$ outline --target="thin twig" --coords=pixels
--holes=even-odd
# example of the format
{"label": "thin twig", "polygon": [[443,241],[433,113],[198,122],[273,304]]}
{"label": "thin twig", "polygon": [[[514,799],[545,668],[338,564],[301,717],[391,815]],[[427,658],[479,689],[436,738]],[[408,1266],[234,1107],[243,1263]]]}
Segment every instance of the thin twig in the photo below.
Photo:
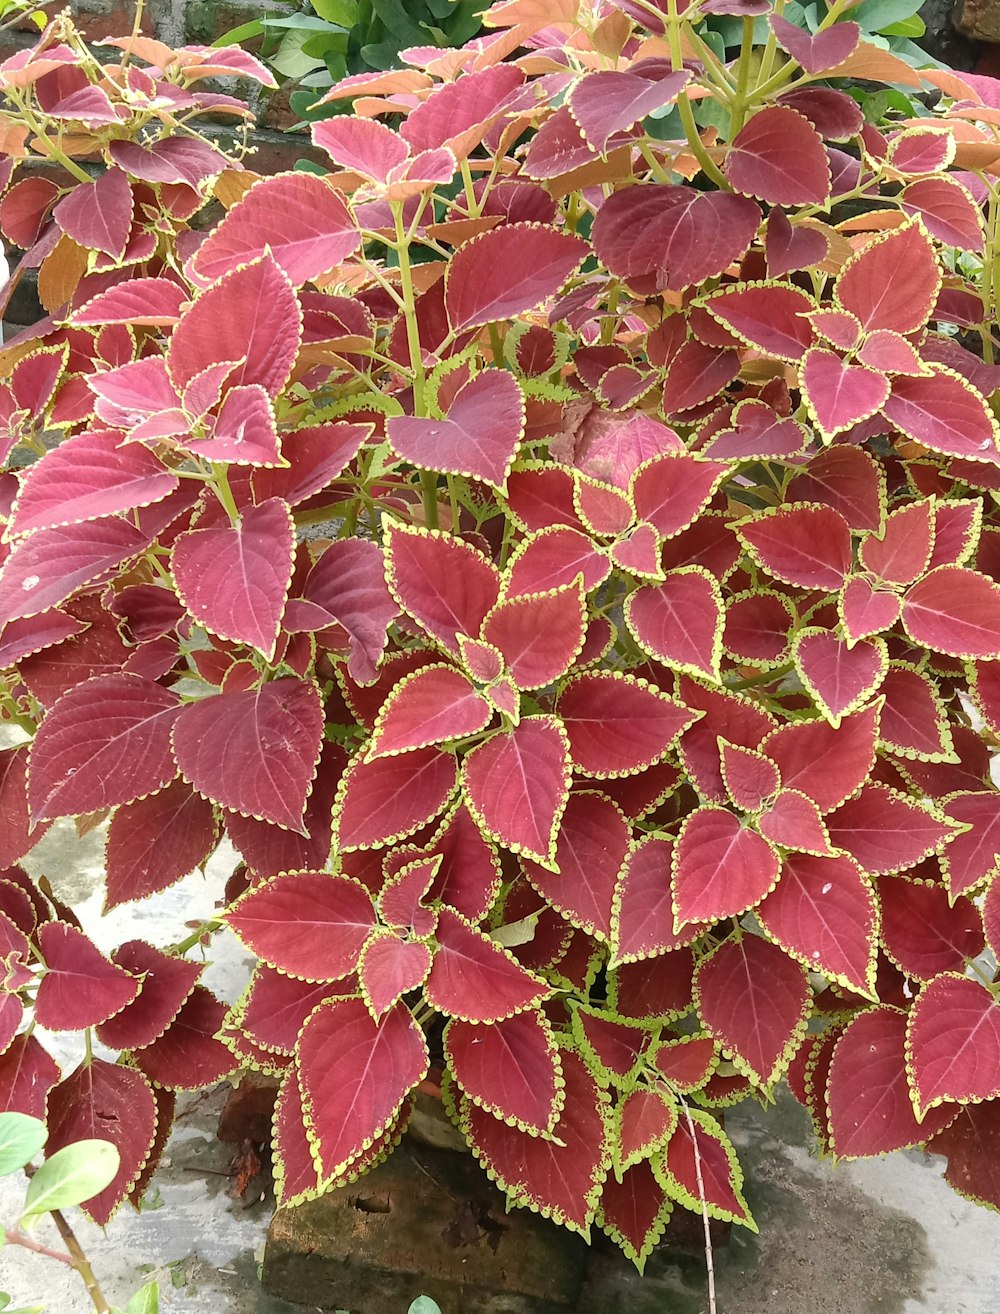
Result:
{"label": "thin twig", "polygon": [[710,1223],[704,1186],[700,1149],[694,1123],[687,1103],[682,1101],[693,1148],[696,1177],[701,1204],[704,1232],[709,1305],[709,1314],[717,1314],[717,1307],[713,1252],[710,1228]]}
{"label": "thin twig", "polygon": [[110,1314],[110,1306],[99,1285],[90,1264],[71,1227],[61,1212],[54,1209],[51,1213],[52,1219],[72,1258],[71,1262],[79,1274],[97,1314]]}

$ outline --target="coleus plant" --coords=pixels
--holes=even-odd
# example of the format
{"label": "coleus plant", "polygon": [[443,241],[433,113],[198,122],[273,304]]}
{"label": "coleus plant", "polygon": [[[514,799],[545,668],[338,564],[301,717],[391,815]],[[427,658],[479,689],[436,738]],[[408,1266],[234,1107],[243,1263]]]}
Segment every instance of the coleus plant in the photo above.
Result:
{"label": "coleus plant", "polygon": [[[595,1221],[641,1266],[677,1205],[754,1227],[720,1110],[789,1082],[827,1154],[848,1159],[921,1144],[948,1157],[947,1178],[961,1193],[1000,1208],[1000,799],[989,770],[1000,727],[1000,447],[994,410],[1000,94],[992,80],[912,67],[862,39],[841,3],[806,31],[763,0],[509,1],[486,14],[491,33],[454,52],[408,51],[404,68],[335,85],[354,110],[313,125],[331,171],[258,177],[195,133],[193,115],[236,106],[200,89],[207,74],[269,75],[250,57],[122,38],[95,54],[63,17],[27,52],[0,66],[9,104],[0,227],[35,267],[48,317],[4,347],[0,640],[3,714],[25,741],[0,755],[1,1106],[48,1118],[50,1148],[113,1125],[122,1169],[87,1208],[100,1223],[144,1192],[169,1130],[175,1096],[248,1066],[279,1078],[273,1145],[279,1201],[292,1204],[351,1180],[394,1148],[418,1090],[434,1091],[507,1197],[586,1235]],[[133,939],[106,957],[67,908],[16,865],[58,817],[107,826],[107,908],[153,897],[206,861],[225,833],[243,859],[219,897],[221,917],[164,947]],[[257,957],[245,994],[229,1007],[203,985],[189,951],[225,926]],[[890,84],[910,109],[877,126],[862,119],[852,80]],[[86,1035],[81,1066],[62,1074],[35,1026]],[[732,17],[736,47],[701,38],[706,17]],[[14,180],[40,154],[54,167]]]}

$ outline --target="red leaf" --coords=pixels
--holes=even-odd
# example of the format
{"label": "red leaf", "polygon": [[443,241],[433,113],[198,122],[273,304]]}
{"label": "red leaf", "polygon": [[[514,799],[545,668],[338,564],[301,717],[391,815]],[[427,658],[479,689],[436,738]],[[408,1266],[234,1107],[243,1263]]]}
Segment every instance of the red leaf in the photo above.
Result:
{"label": "red leaf", "polygon": [[780,776],[773,762],[759,753],[721,740],[720,745],[721,770],[727,793],[735,806],[741,810],[755,812],[760,809],[764,801],[772,797],[780,788]]}
{"label": "red leaf", "polygon": [[754,560],[771,575],[785,583],[832,592],[840,588],[852,564],[850,528],[843,516],[831,507],[818,505],[797,505],[766,512],[739,522],[737,531]]}
{"label": "red leaf", "polygon": [[873,890],[854,861],[847,856],[819,857],[800,853],[786,855],[778,885],[757,909],[757,916],[766,931],[787,951],[809,968],[845,982],[850,988],[870,997],[874,992],[875,942],[878,923],[877,904]]}
{"label": "red leaf", "polygon": [[519,690],[532,690],[554,682],[568,670],[582,649],[586,630],[585,602],[580,580],[538,594],[522,594],[515,598],[501,600],[487,615],[482,626],[482,639],[497,648],[503,655],[509,675]]}
{"label": "red leaf", "polygon": [[889,874],[905,869],[940,849],[953,833],[953,827],[924,808],[882,785],[868,782],[856,796],[845,803],[826,819],[831,841],[835,847],[852,855],[865,871],[874,874]]}
{"label": "red leaf", "polygon": [[119,168],[109,168],[94,182],[75,186],[54,209],[53,216],[60,229],[82,247],[103,253],[116,262],[124,256],[133,223],[133,197],[131,183]]}
{"label": "red leaf", "polygon": [[197,250],[190,266],[196,276],[210,283],[268,251],[295,286],[299,286],[335,268],[360,247],[362,240],[342,195],[321,178],[309,173],[283,173],[261,179],[232,207]]}
{"label": "red leaf", "polygon": [[906,1014],[882,1005],[858,1014],[849,1024],[834,1048],[827,1089],[831,1148],[838,1158],[851,1159],[876,1155],[921,1144],[935,1134],[954,1116],[954,1110],[934,1110],[919,1124],[916,1119],[908,1088],[905,1057]]}
{"label": "red leaf", "polygon": [[790,502],[811,502],[827,506],[839,512],[854,531],[878,531],[883,521],[885,472],[865,450],[845,444],[839,444],[824,448],[812,458],[802,474],[797,475],[788,486],[786,497]]}
{"label": "red leaf", "polygon": [[97,1032],[99,1040],[113,1049],[134,1049],[150,1044],[160,1036],[172,1022],[193,990],[203,969],[202,965],[172,956],[136,939],[125,943],[112,953],[112,962],[141,980],[141,988],[136,998],[117,1014],[98,1025]]}
{"label": "red leaf", "polygon": [[339,167],[361,174],[373,182],[387,183],[391,171],[404,164],[409,157],[409,145],[395,132],[376,120],[345,115],[313,123],[312,136],[314,144],[327,152]]}
{"label": "red leaf", "polygon": [[171,564],[179,595],[190,613],[215,635],[257,648],[268,660],[273,656],[292,571],[294,539],[292,520],[287,504],[276,498],[245,510],[236,525],[227,524],[189,530],[175,541]]}
{"label": "red leaf", "polygon": [[253,487],[258,503],[273,497],[279,497],[293,507],[323,489],[349,465],[371,433],[371,425],[333,422],[281,434],[282,456],[289,463],[287,468],[263,468],[253,471]]}
{"label": "red leaf", "polygon": [[320,1185],[320,1177],[312,1155],[312,1147],[308,1137],[299,1076],[298,1072],[293,1066],[284,1077],[277,1097],[273,1121],[272,1151],[274,1158],[275,1191],[279,1205],[283,1206],[315,1195]]}
{"label": "red leaf", "polygon": [[403,415],[390,418],[387,425],[388,437],[396,453],[404,460],[425,469],[463,475],[500,488],[504,486],[519,445],[524,436],[525,402],[519,386],[511,374],[505,370],[488,368],[479,373],[459,390],[442,420]]}
{"label": "red leaf", "polygon": [[35,1003],[35,1015],[39,1025],[52,1030],[81,1030],[107,1020],[134,1000],[140,989],[140,981],[102,956],[88,937],[74,927],[61,922],[49,922],[38,931],[38,946],[47,968],[40,982]]}
{"label": "red leaf", "polygon": [[291,283],[272,255],[266,255],[229,273],[196,298],[172,332],[167,360],[172,381],[181,392],[205,369],[221,362],[237,362],[225,382],[231,388],[244,384],[261,386],[269,396],[276,396],[286,383],[299,347],[301,335],[301,311]]}
{"label": "red leaf", "polygon": [[407,140],[414,154],[440,146],[453,146],[456,155],[466,156],[482,138],[485,128],[495,117],[511,95],[522,84],[524,75],[518,67],[507,64],[495,64],[475,72],[466,71],[459,77],[440,86],[403,120],[400,130],[401,136]]}
{"label": "red leaf", "polygon": [[429,634],[458,655],[457,634],[478,638],[483,620],[498,598],[499,574],[494,566],[475,548],[457,537],[391,524],[386,532],[386,572],[390,588],[399,606]]}
{"label": "red leaf", "polygon": [[227,158],[209,144],[186,135],[162,138],[148,145],[122,139],[110,141],[108,149],[111,157],[120,168],[137,179],[156,184],[186,184],[194,188],[206,179],[218,175],[228,166]]}
{"label": "red leaf", "polygon": [[270,398],[261,386],[254,384],[234,388],[227,392],[216,414],[205,421],[206,437],[188,439],[185,444],[188,450],[204,460],[265,468],[278,466],[281,460],[278,448],[279,440]]}
{"label": "red leaf", "polygon": [[353,977],[342,983],[298,981],[259,963],[255,967],[240,1019],[243,1028],[257,1044],[283,1055],[292,1055],[299,1034],[306,1020],[317,1005],[332,995],[340,995],[354,988]]}
{"label": "red leaf", "polygon": [[15,546],[0,572],[0,625],[7,625],[11,620],[38,615],[57,605],[113,567],[142,551],[150,541],[145,533],[126,521],[112,517],[87,523],[38,531]]}
{"label": "red leaf", "polygon": [[909,590],[903,602],[903,622],[909,636],[917,643],[952,656],[991,659],[1000,658],[1000,586],[986,575],[956,566],[941,566],[930,572]]}
{"label": "red leaf", "polygon": [[949,973],[937,977],[922,990],[909,1016],[907,1031],[907,1049],[914,1104],[921,1116],[934,1107],[948,1102],[977,1103],[997,1098],[1000,1094],[1000,1010],[991,993],[980,984],[962,975]]}
{"label": "red leaf", "polygon": [[682,935],[675,934],[673,911],[668,887],[673,845],[671,840],[647,835],[631,852],[619,875],[612,924],[612,962],[616,965],[655,956],[680,947],[701,933],[702,926],[689,927]]}
{"label": "red leaf", "polygon": [[982,395],[955,372],[944,366],[931,365],[932,373],[924,377],[897,376],[892,381],[890,394],[882,408],[882,413],[892,426],[930,450],[976,462],[997,463],[997,424]]}
{"label": "red leaf", "polygon": [[554,860],[558,827],[567,800],[570,777],[568,738],[560,723],[551,717],[534,716],[523,719],[511,731],[497,734],[473,749],[462,763],[462,785],[467,807],[485,833],[507,848],[547,865]]}
{"label": "red leaf", "polygon": [[660,1043],[653,1056],[653,1062],[658,1073],[675,1089],[683,1091],[693,1091],[702,1087],[717,1066],[716,1044],[710,1036],[692,1035]]}
{"label": "red leaf", "polygon": [[764,1086],[770,1086],[784,1068],[801,1039],[811,996],[805,972],[774,945],[758,936],[746,934],[739,941],[727,940],[702,961],[696,974],[696,988],[700,1018],[723,1046],[734,1055],[734,1062]]}
{"label": "red leaf", "polygon": [[630,492],[638,520],[652,525],[662,538],[670,538],[693,523],[704,509],[721,481],[730,471],[725,462],[706,460],[686,452],[657,455],[638,466],[631,478]]}
{"label": "red leaf", "polygon": [[562,1108],[562,1068],[550,1026],[541,1011],[528,1010],[489,1025],[476,1025],[452,1018],[444,1032],[444,1052],[451,1072],[460,1088],[471,1101],[488,1112],[524,1130],[544,1135],[552,1130]]}
{"label": "red leaf", "polygon": [[611,194],[601,206],[593,223],[592,239],[597,256],[611,273],[628,280],[642,292],[678,291],[717,276],[746,253],[760,222],[760,210],[751,199],[722,192],[702,192],[687,186],[646,185],[641,188],[625,188]]}
{"label": "red leaf", "polygon": [[59,1068],[35,1036],[26,1032],[16,1037],[0,1058],[0,1112],[17,1112],[44,1120],[48,1093],[61,1077]]}
{"label": "red leaf", "polygon": [[969,191],[954,177],[944,175],[919,179],[905,186],[900,198],[904,212],[911,215],[919,215],[931,235],[948,246],[979,253],[983,251],[983,216]]}
{"label": "red leaf", "polygon": [[466,676],[451,666],[438,663],[403,677],[383,704],[368,749],[368,760],[466,737],[483,729],[492,718],[492,710]]}
{"label": "red leaf", "polygon": [[713,801],[721,801],[727,796],[721,772],[718,738],[722,737],[728,742],[755,749],[775,723],[770,714],[746,697],[710,688],[686,676],[682,676],[678,682],[678,696],[690,709],[702,712],[704,716],[682,735],[680,752],[683,765],[701,795]]}
{"label": "red leaf", "polygon": [[1000,1154],[1000,1101],[991,1101],[981,1105],[962,1108],[953,1122],[927,1143],[926,1149],[949,1157],[944,1178],[955,1191],[966,1198],[993,1208],[1000,1208],[1000,1179],[997,1172]]}
{"label": "red leaf", "polygon": [[453,812],[435,840],[435,852],[442,856],[433,888],[433,897],[441,899],[472,922],[480,921],[492,905],[499,888],[500,873],[496,851],[483,838],[478,827],[466,808],[460,804]]}
{"label": "red leaf", "polygon": [[631,128],[652,112],[666,107],[675,101],[690,79],[689,71],[666,72],[659,66],[666,61],[641,61],[628,72],[602,71],[585,75],[573,88],[568,101],[570,111],[590,146],[599,153],[605,153],[612,137]]}
{"label": "red leaf", "polygon": [[363,995],[374,1017],[378,1020],[407,993],[421,985],[425,980],[431,967],[432,955],[426,944],[418,941],[405,941],[392,934],[373,936],[362,953],[358,975]]}
{"label": "red leaf", "polygon": [[164,787],[177,773],[170,752],[170,732],[180,707],[177,696],[141,676],[123,675],[99,676],[68,690],[48,713],[30,749],[28,795],[33,817],[40,819],[91,812],[132,800]]}
{"label": "red leaf", "polygon": [[862,577],[849,577],[837,603],[847,637],[853,642],[870,635],[876,634],[893,626],[901,614],[902,603],[897,594],[876,592],[868,581]]}
{"label": "red leaf", "polygon": [[697,1214],[705,1210],[712,1217],[738,1221],[757,1231],[742,1195],[743,1177],[732,1145],[715,1118],[705,1111],[692,1108],[683,1112],[667,1146],[662,1165],[653,1167],[669,1192]]}
{"label": "red leaf", "polygon": [[156,503],[180,485],[178,480],[155,455],[136,443],[121,447],[122,435],[117,431],[91,431],[68,439],[31,466],[18,494],[7,531],[10,537],[44,529],[86,521]]}
{"label": "red leaf", "polygon": [[985,907],[983,918],[971,900],[959,897],[952,904],[945,887],[899,878],[885,877],[878,882],[881,911],[881,938],[887,954],[903,973],[919,980],[929,980],[941,972],[962,972],[968,960],[978,957],[984,947],[983,920],[990,928]]}
{"label": "red leaf", "polygon": [[579,576],[583,577],[585,592],[590,592],[604,582],[612,569],[608,559],[587,536],[568,526],[553,526],[525,538],[509,562],[506,574],[506,597],[512,598],[528,593],[536,593],[570,583]]}
{"label": "red leaf", "polygon": [[173,884],[205,861],[216,846],[218,828],[212,806],[181,781],[176,779],[161,791],[121,807],[115,812],[109,828],[106,851],[106,912],[126,902],[145,898]]}
{"label": "red leaf", "polygon": [[565,1104],[553,1134],[559,1139],[542,1139],[505,1124],[467,1100],[463,1102],[463,1125],[476,1158],[517,1203],[529,1204],[544,1216],[586,1236],[596,1208],[597,1197],[606,1172],[605,1148],[606,1126],[602,1095],[579,1056],[571,1051],[561,1052],[565,1090]]}
{"label": "red leaf", "polygon": [[673,852],[672,881],[675,924],[679,927],[686,923],[711,922],[738,915],[758,904],[775,885],[779,874],[779,858],[773,847],[752,830],[743,827],[739,818],[727,809],[713,805],[702,805],[689,814],[682,826]]}
{"label": "red leaf", "polygon": [[224,1021],[226,1009],[204,986],[196,985],[165,1033],[150,1045],[134,1052],[133,1057],[137,1066],[156,1084],[178,1090],[187,1090],[212,1085],[231,1072],[237,1062],[227,1047],[215,1038]]}
{"label": "red leaf", "polygon": [[146,1161],[154,1143],[157,1121],[156,1101],[148,1081],[142,1074],[95,1058],[80,1067],[50,1093],[47,1113],[48,1139],[46,1146],[46,1157],[80,1140],[98,1139],[111,1142],[119,1152],[119,1167],[112,1181],[105,1189],[80,1203],[85,1213],[99,1226],[105,1227],[127,1195]]}
{"label": "red leaf", "polygon": [[447,908],[442,908],[436,933],[437,947],[432,967],[424,988],[425,997],[439,1011],[469,1022],[496,1022],[533,1006],[550,993],[550,987],[518,964],[502,947]]}
{"label": "red leaf", "polygon": [[625,619],[632,636],[644,651],[673,668],[718,680],[724,621],[721,591],[715,577],[702,567],[690,566],[669,572],[661,585],[643,587],[628,597],[625,607]]}
{"label": "red leaf", "polygon": [[880,740],[885,747],[906,757],[939,761],[952,753],[953,745],[946,711],[935,687],[928,678],[916,669],[900,665],[890,667],[880,688],[884,703],[881,715]]}
{"label": "red leaf", "polygon": [[922,575],[927,568],[934,539],[934,506],[932,498],[908,504],[890,513],[880,534],[866,538],[861,547],[859,558],[861,565],[884,582],[895,585],[910,585]]}
{"label": "red leaf", "polygon": [[831,846],[818,808],[814,801],[798,791],[782,789],[757,819],[756,824],[760,834],[773,844],[788,849],[825,856],[831,852]]}
{"label": "red leaf", "polygon": [[874,239],[847,262],[837,280],[835,292],[839,304],[858,318],[863,332],[886,328],[904,335],[924,327],[937,297],[941,280],[938,258],[933,246],[919,223],[911,221]]}
{"label": "red leaf", "polygon": [[828,29],[812,34],[774,13],[767,17],[777,41],[807,73],[816,75],[834,68],[850,56],[858,45],[861,30],[858,24],[849,21],[837,23]]}
{"label": "red leaf", "polygon": [[655,1177],[652,1169],[647,1162],[638,1162],[623,1172],[621,1180],[608,1176],[602,1191],[599,1218],[600,1225],[622,1248],[625,1254],[642,1270],[646,1259],[661,1237],[673,1204]]}
{"label": "red leaf", "polygon": [[622,1084],[629,1084],[637,1066],[651,1046],[652,1038],[650,1031],[640,1024],[623,1022],[614,1015],[582,1005],[573,1012],[573,1028],[581,1050],[595,1071],[603,1071],[613,1083],[617,1077]]}
{"label": "red leaf", "polygon": [[800,385],[809,410],[822,434],[832,436],[875,414],[889,397],[890,385],[885,375],[860,365],[846,362],[836,352],[814,346],[805,354],[800,374]]}
{"label": "red leaf", "polygon": [[694,713],[644,680],[619,672],[604,671],[579,675],[567,682],[559,696],[558,713],[568,736],[573,768],[589,776],[605,779],[634,774],[659,761],[696,718]]}
{"label": "red leaf", "polygon": [[737,595],[728,602],[723,639],[725,650],[739,659],[766,664],[778,663],[787,653],[789,632],[792,626],[792,617],[788,602],[780,594],[762,591]]}
{"label": "red leaf", "polygon": [[882,685],[888,666],[886,651],[881,641],[873,642],[862,640],[850,646],[830,631],[810,628],[798,632],[794,646],[795,665],[804,685],[817,701],[823,714],[832,725],[838,726],[845,714],[865,701]]}
{"label": "red leaf", "polygon": [[325,1179],[340,1175],[392,1123],[407,1093],[427,1074],[428,1057],[425,1039],[404,1005],[397,1005],[378,1023],[374,1022],[361,999],[344,999],[325,1002],[310,1015],[298,1041],[298,1061],[304,1106]]}
{"label": "red leaf", "polygon": [[377,847],[415,832],[442,812],[456,789],[457,765],[453,754],[430,747],[412,750],[399,756],[366,761],[360,753],[341,778],[335,809],[335,841],[342,851]]}
{"label": "red leaf", "polygon": [[360,951],[377,921],[369,893],[360,883],[343,876],[333,876],[317,872],[301,872],[279,876],[249,889],[227,912],[226,921],[243,943],[268,964],[292,976],[315,981],[340,979],[356,968]]}
{"label": "red leaf", "polygon": [[631,831],[617,807],[601,793],[581,792],[570,795],[559,830],[555,852],[555,872],[528,860],[523,861],[524,870],[534,888],[573,925],[602,941],[610,938],[612,926],[612,907],[617,881],[629,849]]}
{"label": "red leaf", "polygon": [[282,678],[254,689],[212,696],[186,706],[178,716],[173,735],[173,750],[182,775],[200,793],[229,809],[302,832],[302,817],[321,749],[324,719],[319,695],[313,684],[293,678]]}
{"label": "red leaf", "polygon": [[693,995],[692,979],[694,962],[692,951],[685,947],[640,962],[623,964],[609,974],[609,1004],[622,1016],[639,1019],[668,1019],[680,1016],[690,1008]]}
{"label": "red leaf", "polygon": [[761,744],[761,748],[778,766],[785,787],[799,790],[815,801],[822,813],[830,812],[851,796],[867,778],[874,764],[879,721],[877,705],[844,717],[838,729],[821,720],[792,723],[773,731]]}
{"label": "red leaf", "polygon": [[487,232],[464,244],[450,261],[446,275],[445,302],[450,324],[455,332],[511,318],[533,309],[557,292],[585,258],[589,248],[582,239],[539,224],[515,223]]}
{"label": "red leaf", "polygon": [[32,830],[27,801],[27,771],[28,753],[25,748],[9,748],[0,751],[0,870],[7,868],[24,856],[49,828],[43,823]]}
{"label": "red leaf", "polygon": [[180,284],[169,278],[133,278],[124,283],[114,284],[73,311],[68,321],[77,326],[99,326],[111,324],[129,324],[135,326],[168,326],[176,323],[187,300],[187,292]]}
{"label": "red leaf", "polygon": [[704,304],[711,315],[744,342],[767,355],[790,361],[798,361],[814,341],[814,333],[807,315],[815,307],[813,300],[790,284],[773,282],[766,284],[739,285],[731,289],[725,289],[707,299]]}
{"label": "red leaf", "polygon": [[949,796],[942,806],[944,817],[965,829],[955,835],[944,855],[944,865],[948,887],[951,897],[971,891],[987,877],[992,876],[1000,864],[1000,794],[992,789],[987,791],[963,792]]}
{"label": "red leaf", "polygon": [[790,273],[820,264],[827,256],[830,244],[822,231],[803,225],[793,226],[784,211],[777,207],[771,211],[767,223],[765,238],[765,254],[768,273],[771,278],[781,278]]}
{"label": "red leaf", "polygon": [[[676,1126],[678,1111],[664,1092],[637,1088],[627,1093],[615,1108],[613,1119],[613,1130],[617,1138],[616,1153],[618,1167],[624,1171],[634,1164],[646,1159],[664,1144]],[[709,1046],[714,1050],[713,1042],[709,1041]]]}
{"label": "red leaf", "polygon": [[689,340],[682,345],[667,367],[662,396],[662,407],[664,414],[671,416],[699,406],[714,399],[737,377],[740,367],[739,354],[734,350],[723,350],[705,345],[697,340]]}
{"label": "red leaf", "polygon": [[828,159],[820,136],[804,116],[787,107],[771,106],[758,111],[737,134],[730,146],[724,166],[728,180],[737,191],[779,205],[824,205],[830,194],[831,180]]}

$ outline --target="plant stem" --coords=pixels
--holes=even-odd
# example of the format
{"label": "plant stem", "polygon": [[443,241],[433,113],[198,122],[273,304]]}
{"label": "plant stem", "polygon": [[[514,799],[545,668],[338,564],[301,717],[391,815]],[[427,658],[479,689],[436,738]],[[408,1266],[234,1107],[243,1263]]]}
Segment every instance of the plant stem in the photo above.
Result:
{"label": "plant stem", "polygon": [[754,18],[744,18],[741,45],[738,66],[738,79],[735,98],[731,107],[730,122],[730,141],[734,138],[743,126],[745,121],[750,98],[750,91],[749,87],[751,58],[753,50]]}
{"label": "plant stem", "polygon": [[[703,170],[722,190],[731,191],[728,182],[708,153],[701,139],[689,100],[683,91],[677,101],[678,112],[691,150]],[[672,66],[675,71],[683,69],[683,58],[677,0],[668,0],[667,24]]]}
{"label": "plant stem", "polygon": [[[426,416],[426,377],[420,341],[407,233],[404,228],[402,203],[392,203],[396,238],[393,248],[398,256],[404,317],[413,378],[413,408],[415,416]],[[434,472],[425,470],[420,472],[420,483],[427,527],[438,529],[437,479]]]}
{"label": "plant stem", "polygon": [[702,1168],[702,1164],[699,1144],[690,1110],[686,1102],[682,1101],[693,1149],[696,1177],[700,1199],[704,1234],[709,1303],[709,1314],[717,1314],[713,1248],[711,1239],[710,1222],[707,1206]]}
{"label": "plant stem", "polygon": [[71,1263],[80,1276],[97,1314],[110,1314],[110,1306],[99,1285],[90,1263],[69,1224],[61,1212],[55,1209],[50,1214],[71,1258]]}
{"label": "plant stem", "polygon": [[174,951],[178,954],[183,954],[199,943],[203,936],[207,934],[212,934],[222,928],[223,923],[215,918],[204,922],[187,937],[173,946]]}

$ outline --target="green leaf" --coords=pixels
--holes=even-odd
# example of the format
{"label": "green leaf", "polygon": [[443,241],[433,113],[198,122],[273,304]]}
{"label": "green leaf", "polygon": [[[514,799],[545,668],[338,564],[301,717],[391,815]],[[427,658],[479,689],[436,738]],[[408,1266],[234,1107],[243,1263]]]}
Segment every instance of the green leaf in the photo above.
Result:
{"label": "green leaf", "polygon": [[153,1282],[146,1285],[132,1296],[125,1310],[125,1314],[159,1314],[160,1305],[159,1300],[159,1289],[157,1283]]}
{"label": "green leaf", "polygon": [[440,1307],[435,1301],[428,1297],[422,1295],[415,1299],[409,1307],[407,1314],[441,1314]]}
{"label": "green leaf", "polygon": [[373,9],[386,28],[398,41],[401,48],[410,45],[418,45],[424,43],[425,34],[419,23],[413,20],[402,0],[373,0]]}
{"label": "green leaf", "polygon": [[12,1308],[10,1305],[10,1296],[4,1293],[0,1292],[0,1314],[44,1314],[44,1306],[39,1306]]}
{"label": "green leaf", "polygon": [[347,29],[353,27],[359,20],[359,7],[355,0],[312,0],[313,8],[322,20],[342,26]]}
{"label": "green leaf", "polygon": [[253,20],[231,29],[215,40],[211,45],[215,48],[237,44],[261,35],[264,31],[264,25],[262,20]]}
{"label": "green leaf", "polygon": [[117,1148],[109,1142],[96,1139],[86,1139],[64,1147],[41,1165],[31,1180],[26,1197],[26,1207],[22,1221],[32,1220],[45,1213],[82,1203],[106,1188],[119,1170],[120,1158]]}
{"label": "green leaf", "polygon": [[43,1122],[38,1119],[16,1112],[0,1113],[0,1176],[6,1176],[21,1169],[39,1153],[47,1140],[47,1131]]}
{"label": "green leaf", "polygon": [[281,41],[278,51],[270,61],[273,68],[287,78],[299,78],[323,66],[323,60],[303,54],[303,48],[313,34],[309,29],[287,31]]}
{"label": "green leaf", "polygon": [[863,30],[870,32],[881,32],[888,26],[902,21],[916,14],[920,7],[920,0],[862,0],[861,4],[851,10],[850,18],[861,26]]}

